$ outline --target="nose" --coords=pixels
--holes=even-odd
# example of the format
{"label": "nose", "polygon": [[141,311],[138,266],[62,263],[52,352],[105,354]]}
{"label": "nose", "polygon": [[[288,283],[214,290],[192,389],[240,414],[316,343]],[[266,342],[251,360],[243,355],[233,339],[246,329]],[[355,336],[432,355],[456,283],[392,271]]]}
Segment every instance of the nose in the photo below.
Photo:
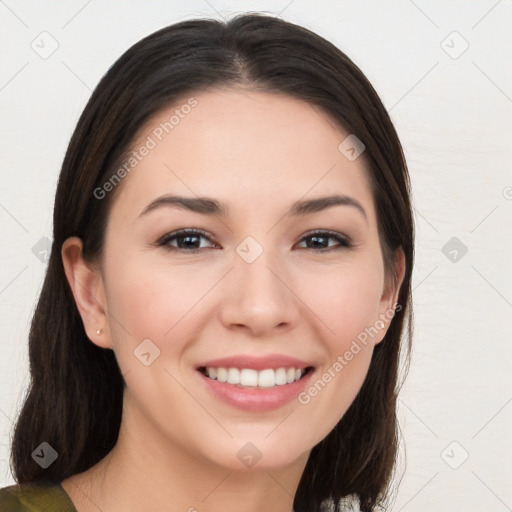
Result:
{"label": "nose", "polygon": [[294,295],[292,285],[283,265],[278,263],[276,258],[271,258],[270,251],[264,251],[259,257],[251,263],[236,255],[233,269],[228,275],[224,284],[223,295],[219,311],[220,319],[224,326],[231,330],[245,331],[254,337],[269,337],[278,333],[282,334],[296,325],[300,316],[298,308],[298,298]]}

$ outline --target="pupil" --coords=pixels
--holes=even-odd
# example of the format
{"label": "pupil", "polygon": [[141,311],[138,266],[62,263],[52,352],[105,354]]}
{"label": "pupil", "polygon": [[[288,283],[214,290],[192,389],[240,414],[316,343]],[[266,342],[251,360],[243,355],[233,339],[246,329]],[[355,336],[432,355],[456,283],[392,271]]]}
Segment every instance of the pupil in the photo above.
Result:
{"label": "pupil", "polygon": [[[181,237],[182,241],[184,241],[185,245],[188,247],[192,246],[196,247],[197,245],[197,241],[198,237],[195,235],[187,235]],[[194,242],[195,239],[195,244]]]}
{"label": "pupil", "polygon": [[314,243],[311,245],[316,246],[315,244],[318,243],[322,244],[325,239],[325,237],[313,236],[315,237],[311,237],[311,241]]}

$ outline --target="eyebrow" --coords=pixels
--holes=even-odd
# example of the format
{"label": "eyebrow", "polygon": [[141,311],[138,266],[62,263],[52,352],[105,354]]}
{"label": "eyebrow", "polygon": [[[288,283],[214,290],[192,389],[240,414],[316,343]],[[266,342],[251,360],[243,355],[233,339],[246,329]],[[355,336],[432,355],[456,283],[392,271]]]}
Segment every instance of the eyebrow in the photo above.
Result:
{"label": "eyebrow", "polygon": [[[158,208],[165,206],[183,209],[202,214],[211,215],[227,216],[228,212],[227,206],[212,198],[204,197],[188,197],[172,195],[165,195],[157,198],[146,206],[139,216],[140,217]],[[363,215],[366,220],[368,219],[366,212],[360,202],[349,196],[337,194],[329,196],[294,202],[287,215],[294,216],[298,216],[305,215],[321,211],[334,206],[350,206],[355,208]]]}

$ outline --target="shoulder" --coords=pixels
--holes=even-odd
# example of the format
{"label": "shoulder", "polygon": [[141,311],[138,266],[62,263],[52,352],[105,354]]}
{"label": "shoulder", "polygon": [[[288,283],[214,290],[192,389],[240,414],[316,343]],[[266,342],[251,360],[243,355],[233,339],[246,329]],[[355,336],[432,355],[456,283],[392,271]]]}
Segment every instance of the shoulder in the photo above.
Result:
{"label": "shoulder", "polygon": [[76,512],[74,505],[64,490],[59,484],[41,483],[25,483],[23,484],[13,485],[6,487],[0,489],[0,512]]}

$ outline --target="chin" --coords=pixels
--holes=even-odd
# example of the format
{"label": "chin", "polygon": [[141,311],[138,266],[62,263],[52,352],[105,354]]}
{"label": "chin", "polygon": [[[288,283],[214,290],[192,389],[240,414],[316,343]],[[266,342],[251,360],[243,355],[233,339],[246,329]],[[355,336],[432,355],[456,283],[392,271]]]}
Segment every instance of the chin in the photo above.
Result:
{"label": "chin", "polygon": [[210,460],[217,465],[231,471],[247,471],[251,472],[279,470],[294,464],[306,462],[312,447],[305,447],[305,435],[298,439],[293,439],[276,433],[268,434],[268,428],[266,434],[259,437],[255,435],[244,438],[234,438],[227,447],[224,443],[219,443],[217,453],[210,453]]}

